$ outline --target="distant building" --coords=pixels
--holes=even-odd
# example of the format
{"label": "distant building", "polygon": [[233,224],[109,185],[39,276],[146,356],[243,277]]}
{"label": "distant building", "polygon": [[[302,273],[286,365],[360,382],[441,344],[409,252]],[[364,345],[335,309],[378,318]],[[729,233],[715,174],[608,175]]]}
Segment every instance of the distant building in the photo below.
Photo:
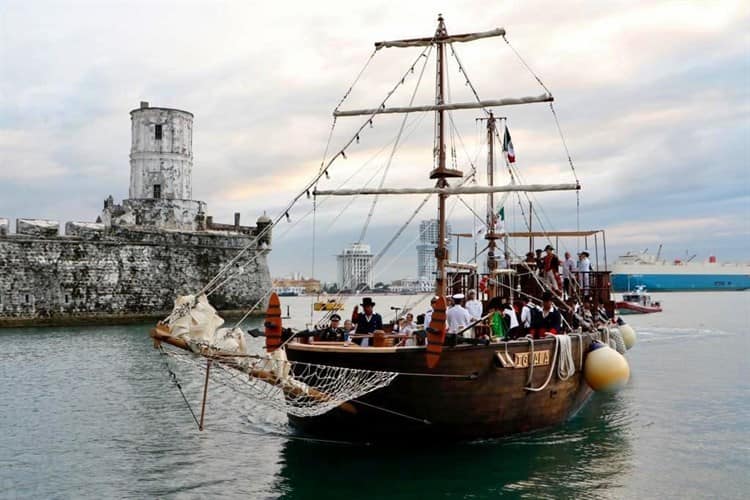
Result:
{"label": "distant building", "polygon": [[434,279],[416,278],[405,278],[392,281],[390,287],[390,291],[398,293],[426,293],[434,290],[435,284]]}
{"label": "distant building", "polygon": [[362,243],[352,243],[341,252],[337,257],[338,264],[337,283],[340,289],[352,289],[360,288],[364,285],[370,288],[373,286],[372,271],[372,260],[373,256],[369,245]]}
{"label": "distant building", "polygon": [[[437,219],[421,220],[419,228],[419,243],[417,246],[417,276],[421,279],[434,280],[437,272],[437,262],[435,256],[435,251],[438,242],[439,224]],[[446,228],[446,245],[450,244],[451,225],[447,223]]]}
{"label": "distant building", "polygon": [[321,290],[321,285],[320,280],[309,278],[305,278],[300,275],[297,275],[290,278],[277,278],[273,279],[273,287],[279,291],[294,292],[300,295],[308,293],[319,293]]}

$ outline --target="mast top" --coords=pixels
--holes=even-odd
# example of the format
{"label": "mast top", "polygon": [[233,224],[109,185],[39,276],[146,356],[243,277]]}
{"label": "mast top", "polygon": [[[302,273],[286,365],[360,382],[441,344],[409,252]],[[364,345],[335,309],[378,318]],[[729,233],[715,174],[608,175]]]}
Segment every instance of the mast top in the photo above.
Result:
{"label": "mast top", "polygon": [[446,37],[447,35],[447,31],[442,14],[438,14],[438,25],[436,31],[435,36],[436,40],[438,38]]}

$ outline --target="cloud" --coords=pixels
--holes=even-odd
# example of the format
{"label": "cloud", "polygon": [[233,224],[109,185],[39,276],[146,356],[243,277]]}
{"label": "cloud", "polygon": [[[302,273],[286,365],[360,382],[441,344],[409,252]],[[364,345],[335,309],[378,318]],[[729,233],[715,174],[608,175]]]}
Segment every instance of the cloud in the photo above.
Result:
{"label": "cloud", "polygon": [[[193,194],[207,203],[216,220],[230,221],[235,210],[251,221],[265,211],[275,217],[318,170],[332,122],[331,112],[372,54],[374,41],[428,35],[435,31],[435,13],[442,10],[451,33],[506,27],[509,41],[556,96],[554,106],[582,186],[580,224],[608,229],[608,243],[617,249],[665,237],[675,245],[707,249],[715,244],[737,259],[747,255],[750,181],[750,87],[747,82],[750,11],[744,1],[647,3],[578,1],[491,4],[469,0],[454,2],[338,2],[275,4],[252,2],[180,2],[79,3],[39,2],[5,5],[0,16],[0,216],[94,220],[105,196],[127,197],[130,137],[129,111],[145,99],[153,105],[186,109],[195,114]],[[571,182],[574,177],[548,105],[497,108],[508,120],[516,148],[519,173],[525,182]],[[544,91],[504,42],[496,39],[454,46],[475,88],[486,98],[534,95]],[[320,187],[350,186],[378,184],[401,118],[378,116],[347,151],[347,161],[337,161]],[[429,185],[425,174],[432,168],[432,114],[411,117],[389,172],[390,185]],[[419,50],[378,50],[341,108],[375,107],[417,58]],[[327,227],[335,217],[342,226],[328,228],[322,252],[329,260],[317,267],[333,278],[332,255],[358,236],[373,199],[317,201],[317,227]],[[475,112],[452,114],[460,135],[453,134],[457,165],[467,173],[474,165],[482,179],[486,169],[483,133]],[[421,200],[421,196],[400,200],[382,198],[374,213],[371,230],[373,249],[380,249]],[[279,226],[271,259],[273,274],[307,270],[295,253],[311,240],[310,218],[282,237]],[[576,196],[570,192],[531,196],[549,227],[568,229],[576,226]],[[447,70],[452,101],[475,99],[451,54]],[[329,156],[350,138],[364,118],[337,119]],[[419,63],[388,105],[408,104],[421,67]],[[413,275],[414,253],[410,246],[385,276]],[[460,202],[451,217],[456,230],[471,229],[473,216]],[[432,103],[433,56],[415,103]],[[290,212],[294,221],[311,211],[312,201],[305,199]],[[417,229],[408,228],[392,255],[408,247]],[[483,196],[466,202],[483,215]],[[516,212],[528,201],[508,200]]]}

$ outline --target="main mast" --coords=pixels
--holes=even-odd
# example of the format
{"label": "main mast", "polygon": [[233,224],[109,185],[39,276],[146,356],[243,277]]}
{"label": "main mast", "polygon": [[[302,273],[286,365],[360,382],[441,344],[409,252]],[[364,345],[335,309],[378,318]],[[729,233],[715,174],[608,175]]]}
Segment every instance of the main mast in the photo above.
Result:
{"label": "main mast", "polygon": [[[434,45],[436,49],[436,87],[434,104],[403,107],[388,107],[384,104],[375,109],[334,110],[334,117],[359,116],[366,115],[371,120],[373,116],[386,113],[405,113],[435,111],[435,144],[433,158],[435,167],[429,177],[436,180],[435,188],[363,188],[355,189],[315,190],[315,195],[337,195],[430,194],[438,194],[438,239],[435,251],[437,270],[435,285],[435,295],[445,296],[447,292],[447,281],[446,270],[448,259],[446,220],[446,201],[448,196],[464,194],[489,194],[490,211],[488,211],[488,223],[490,227],[487,238],[490,242],[490,261],[488,265],[492,270],[498,265],[494,258],[495,242],[500,236],[496,233],[492,224],[494,214],[492,210],[493,192],[527,191],[546,191],[580,189],[579,184],[538,185],[481,186],[449,186],[447,178],[463,178],[463,171],[446,167],[445,126],[445,112],[450,110],[471,109],[549,102],[554,100],[550,94],[513,98],[505,98],[489,100],[478,100],[474,102],[445,103],[446,44],[461,43],[492,37],[505,36],[505,30],[501,28],[483,32],[448,35],[443,18],[440,13],[435,34],[431,37],[384,41],[375,43],[376,50],[392,47],[404,48]],[[488,138],[491,145],[495,124],[495,118],[490,114]],[[487,169],[492,169],[492,149]]]}
{"label": "main mast", "polygon": [[[446,204],[447,194],[438,193],[438,240],[435,255],[437,262],[437,272],[435,288],[436,296],[446,296],[446,264],[448,260],[448,250],[446,244]],[[436,129],[435,152],[438,158],[437,166],[430,174],[430,179],[437,179],[436,188],[448,188],[447,178],[459,178],[463,176],[462,171],[446,168],[445,136],[445,110],[439,107],[436,111]],[[435,42],[437,46],[436,77],[436,107],[445,104],[445,39],[448,35],[441,13],[438,18],[438,24],[435,35]]]}

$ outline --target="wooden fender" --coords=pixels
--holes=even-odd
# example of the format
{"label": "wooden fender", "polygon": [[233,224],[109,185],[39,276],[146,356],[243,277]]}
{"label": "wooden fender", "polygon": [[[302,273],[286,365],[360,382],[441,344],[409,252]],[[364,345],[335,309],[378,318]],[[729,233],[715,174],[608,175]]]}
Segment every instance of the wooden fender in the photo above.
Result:
{"label": "wooden fender", "polygon": [[265,330],[266,348],[267,352],[271,352],[277,349],[281,344],[282,325],[280,301],[276,293],[274,291],[270,296],[264,322]]}
{"label": "wooden fender", "polygon": [[433,306],[433,312],[430,323],[427,329],[427,334],[428,344],[426,350],[426,360],[428,368],[435,368],[439,362],[446,334],[446,303],[445,298],[441,296]]}

